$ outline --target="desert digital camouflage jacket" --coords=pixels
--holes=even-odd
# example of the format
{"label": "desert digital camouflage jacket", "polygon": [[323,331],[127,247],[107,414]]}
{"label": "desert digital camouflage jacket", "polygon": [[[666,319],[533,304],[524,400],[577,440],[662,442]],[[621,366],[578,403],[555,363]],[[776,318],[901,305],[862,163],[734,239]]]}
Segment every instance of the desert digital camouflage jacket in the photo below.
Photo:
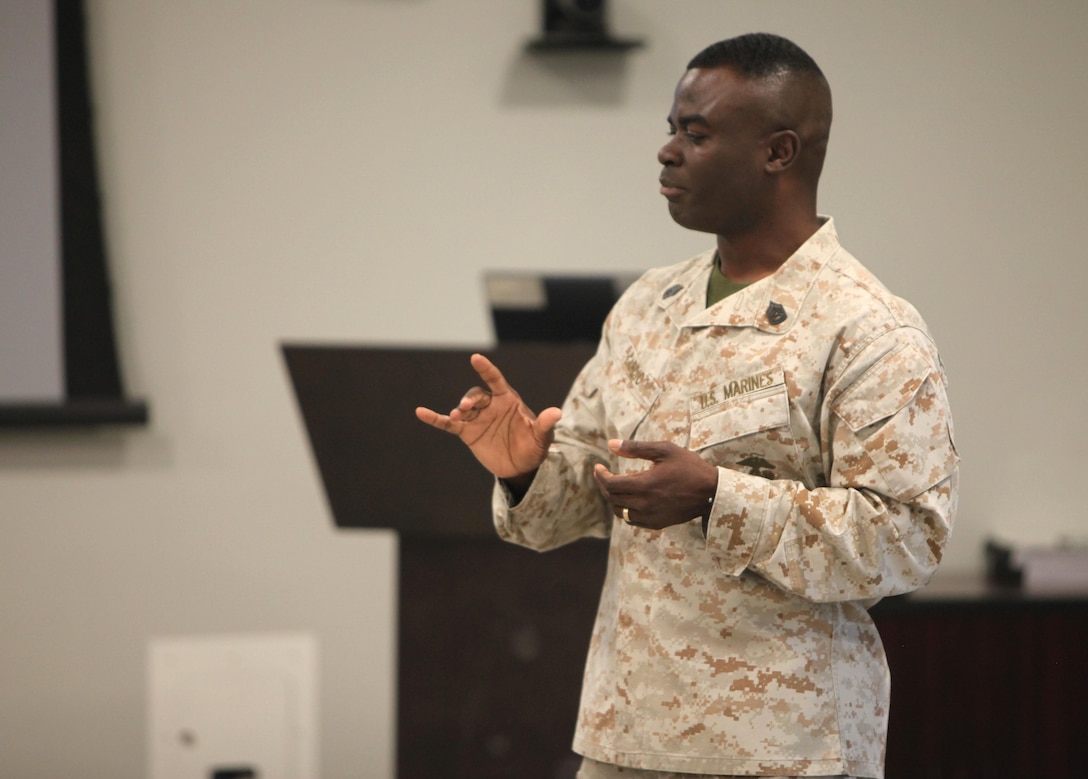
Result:
{"label": "desert digital camouflage jacket", "polygon": [[[867,610],[878,598],[917,589],[934,573],[951,528],[957,497],[958,468],[943,368],[926,326],[914,308],[892,294],[841,246],[829,219],[778,271],[707,309],[704,298],[715,252],[648,272],[623,295],[606,322],[599,349],[572,386],[551,452],[524,498],[513,508],[501,483],[494,498],[496,528],[503,539],[544,551],[586,536],[610,536],[608,568],[588,655],[574,747],[582,755],[623,766],[700,774],[769,774],[882,776],[890,686],[883,648]],[[619,474],[648,464],[615,457],[606,449],[609,438],[670,441],[697,452],[719,469],[718,485],[706,537],[699,519],[655,532],[615,521],[591,473],[597,461]]]}

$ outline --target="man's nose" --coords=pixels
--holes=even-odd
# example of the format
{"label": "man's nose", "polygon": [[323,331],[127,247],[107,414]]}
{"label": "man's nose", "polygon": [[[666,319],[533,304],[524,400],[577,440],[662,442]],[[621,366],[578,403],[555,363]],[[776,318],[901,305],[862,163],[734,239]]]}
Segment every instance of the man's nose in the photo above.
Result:
{"label": "man's nose", "polygon": [[673,137],[659,149],[657,157],[660,164],[665,165],[677,165],[680,161],[680,153],[676,146],[676,136]]}

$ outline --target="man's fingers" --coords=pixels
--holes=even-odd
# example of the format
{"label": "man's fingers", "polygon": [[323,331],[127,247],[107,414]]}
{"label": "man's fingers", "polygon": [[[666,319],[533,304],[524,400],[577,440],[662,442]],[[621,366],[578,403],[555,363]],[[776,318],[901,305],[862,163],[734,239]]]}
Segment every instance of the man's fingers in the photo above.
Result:
{"label": "man's fingers", "polygon": [[492,394],[501,394],[510,391],[510,387],[500,370],[485,356],[477,353],[471,356],[470,361],[473,367],[489,389]]}
{"label": "man's fingers", "polygon": [[601,494],[610,505],[614,516],[630,525],[639,525],[633,515],[638,510],[634,507],[641,504],[641,500],[631,493],[624,490],[624,485],[629,484],[630,477],[619,476],[610,472],[604,464],[596,464],[594,472]]}
{"label": "man's fingers", "polygon": [[463,397],[456,408],[451,413],[451,417],[458,421],[472,421],[480,412],[491,404],[492,398],[492,393],[480,387],[472,387]]}
{"label": "man's fingers", "polygon": [[461,411],[468,411],[471,407],[478,410],[491,406],[491,401],[492,393],[486,390],[482,387],[472,387],[465,395],[457,406]]}
{"label": "man's fingers", "polygon": [[415,411],[417,418],[421,421],[435,428],[455,434],[459,434],[462,425],[450,418],[450,416],[441,414],[425,407],[417,407]]}
{"label": "man's fingers", "polygon": [[598,464],[594,466],[593,473],[598,485],[598,489],[607,500],[611,501],[612,497],[606,483],[613,475],[604,464]]}
{"label": "man's fingers", "polygon": [[415,409],[415,414],[420,421],[433,426],[439,417],[438,413],[428,408],[420,406]]}
{"label": "man's fingers", "polygon": [[674,444],[664,441],[639,441],[612,439],[609,443],[609,449],[619,456],[631,459],[642,459],[654,462],[659,462],[677,448]]}
{"label": "man's fingers", "polygon": [[594,474],[603,495],[611,502],[615,503],[622,500],[631,494],[632,482],[636,475],[621,475],[612,473],[607,467],[601,464],[597,464],[594,469]]}

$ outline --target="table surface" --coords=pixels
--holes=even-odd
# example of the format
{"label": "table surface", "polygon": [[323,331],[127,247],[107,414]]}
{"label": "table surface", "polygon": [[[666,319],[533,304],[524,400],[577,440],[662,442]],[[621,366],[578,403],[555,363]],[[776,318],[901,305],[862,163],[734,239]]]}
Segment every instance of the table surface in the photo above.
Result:
{"label": "table surface", "polygon": [[960,574],[936,575],[929,584],[917,591],[903,595],[886,598],[874,607],[881,612],[904,610],[908,611],[951,607],[996,607],[1017,608],[1050,606],[1067,607],[1079,607],[1088,604],[1088,590],[1026,590],[1019,587],[995,584],[982,575]]}

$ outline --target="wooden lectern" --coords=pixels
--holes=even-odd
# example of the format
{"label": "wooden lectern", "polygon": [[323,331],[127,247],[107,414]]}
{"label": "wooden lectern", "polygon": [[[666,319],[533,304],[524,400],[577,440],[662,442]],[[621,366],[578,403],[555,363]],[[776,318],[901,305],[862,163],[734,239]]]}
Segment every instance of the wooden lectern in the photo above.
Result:
{"label": "wooden lectern", "polygon": [[[498,540],[490,511],[493,480],[458,439],[419,423],[413,412],[418,404],[445,411],[455,405],[467,388],[479,383],[466,350],[287,345],[283,352],[336,526],[343,528],[393,528],[400,540],[399,579],[397,769],[398,779],[510,779],[572,779],[580,760],[570,752],[584,661],[608,554],[604,542],[589,539],[543,555]],[[486,351],[534,410],[561,404],[578,371],[594,352],[592,343],[527,343],[505,344]]]}

